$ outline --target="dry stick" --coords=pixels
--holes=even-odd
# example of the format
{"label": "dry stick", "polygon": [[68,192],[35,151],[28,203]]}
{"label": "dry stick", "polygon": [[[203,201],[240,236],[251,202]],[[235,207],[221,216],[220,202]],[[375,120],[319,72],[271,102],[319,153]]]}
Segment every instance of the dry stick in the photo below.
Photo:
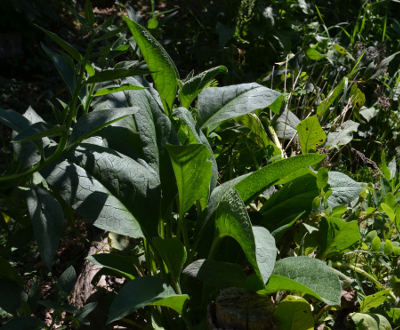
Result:
{"label": "dry stick", "polygon": [[[274,65],[272,69],[271,80],[271,90],[273,90],[273,86],[274,72],[274,67],[275,67]],[[272,111],[273,110],[269,109],[269,113],[270,121],[272,120]]]}

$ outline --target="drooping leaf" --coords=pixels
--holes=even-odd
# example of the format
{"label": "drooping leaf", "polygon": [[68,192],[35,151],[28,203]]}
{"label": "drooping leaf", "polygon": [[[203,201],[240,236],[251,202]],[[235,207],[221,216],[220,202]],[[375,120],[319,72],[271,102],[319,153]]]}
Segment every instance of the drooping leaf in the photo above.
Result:
{"label": "drooping leaf", "polygon": [[130,261],[119,255],[106,253],[101,253],[99,254],[92,255],[86,258],[88,260],[94,264],[110,269],[117,271],[124,275],[127,278],[131,280],[139,276],[137,270]]}
{"label": "drooping leaf", "polygon": [[380,306],[387,298],[391,290],[392,289],[388,289],[386,290],[380,291],[375,293],[375,294],[367,296],[361,301],[360,306],[360,312],[363,313],[368,311],[369,309]]}
{"label": "drooping leaf", "polygon": [[331,147],[345,145],[349,143],[353,138],[353,132],[357,132],[358,128],[360,124],[354,122],[350,120],[348,120],[339,128],[329,133],[328,132],[327,139],[325,145]]}
{"label": "drooping leaf", "polygon": [[29,212],[32,222],[33,228],[41,257],[47,267],[51,270],[55,254],[57,251],[59,244],[59,240],[63,231],[64,221],[64,217],[61,206],[55,198],[46,190],[38,186],[31,184],[27,197],[28,212]]}
{"label": "drooping leaf", "polygon": [[295,296],[287,296],[284,300],[280,302],[278,306],[274,313],[274,321],[275,325],[279,326],[280,330],[314,330],[314,322],[310,306],[308,302],[303,298]]}
{"label": "drooping leaf", "polygon": [[192,144],[185,146],[175,146],[168,144],[165,146],[171,157],[172,164],[177,182],[179,194],[179,212],[181,218],[195,202],[199,200],[203,210],[206,207],[209,193],[209,185],[212,174],[212,163],[208,160],[211,156],[210,152],[206,146],[202,144]]}
{"label": "drooping leaf", "polygon": [[43,328],[46,328],[46,325],[39,320],[38,318],[30,316],[20,316],[12,319],[4,325],[2,326],[2,330],[39,330]]}
{"label": "drooping leaf", "polygon": [[317,257],[321,259],[337,254],[346,252],[351,246],[360,241],[361,238],[357,221],[346,222],[340,219],[331,217],[325,217],[321,219],[320,228],[320,248]]}
{"label": "drooping leaf", "polygon": [[153,243],[164,262],[167,266],[169,271],[170,272],[175,283],[178,282],[182,268],[186,260],[187,254],[186,250],[182,242],[175,238],[164,239],[159,237],[153,237]]}
{"label": "drooping leaf", "polygon": [[296,127],[297,133],[298,131],[299,140],[303,154],[309,153],[311,151],[315,151],[317,147],[323,144],[326,139],[326,135],[319,123],[317,116],[312,116],[300,122]]}
{"label": "drooping leaf", "polygon": [[25,285],[25,283],[21,276],[19,274],[17,270],[5,259],[1,257],[0,258],[0,278],[11,281],[23,285]]}
{"label": "drooping leaf", "polygon": [[229,236],[235,239],[241,246],[250,264],[251,264],[260,280],[264,283],[266,283],[271,274],[276,258],[277,252],[274,239],[265,228],[260,227],[256,229],[257,240],[254,234],[250,220],[245,207],[238,193],[235,189],[230,189],[224,196],[218,206],[215,223],[218,233],[220,239],[225,236]]}
{"label": "drooping leaf", "polygon": [[339,205],[346,205],[353,201],[354,199],[358,197],[362,190],[362,187],[356,182],[346,175],[340,172],[330,171],[329,174],[329,179],[328,181],[329,189],[333,191],[328,200],[329,205],[333,208]]}
{"label": "drooping leaf", "polygon": [[247,277],[240,265],[220,261],[216,261],[208,259],[199,259],[194,262],[188,266],[183,270],[183,273],[196,278],[201,281],[211,286],[219,289],[223,289],[232,287],[245,288],[246,280]]}
{"label": "drooping leaf", "polygon": [[388,320],[383,316],[379,314],[375,314],[355,313],[351,313],[350,316],[354,322],[358,330],[366,330],[370,329],[379,330],[392,330],[392,328]]}
{"label": "drooping leaf", "polygon": [[[267,292],[269,293],[276,292],[280,290],[291,290],[302,291],[310,294],[330,305],[341,305],[341,285],[338,276],[324,263],[318,259],[307,257],[289,257],[278,261],[277,261],[270,281],[267,285]],[[292,281],[287,281],[281,277],[290,279]],[[305,286],[308,291],[303,291]],[[301,284],[297,287],[295,283]]]}
{"label": "drooping leaf", "polygon": [[123,16],[137,43],[150,70],[154,81],[163,102],[165,111],[170,114],[172,109],[172,105],[176,96],[177,82],[179,75],[174,63],[167,53],[152,35],[143,27],[134,21],[123,15]]}
{"label": "drooping leaf", "polygon": [[200,93],[198,101],[198,124],[200,128],[221,123],[223,121],[249,113],[257,109],[262,109],[273,103],[281,94],[277,92],[256,83],[247,83],[249,84],[234,85],[226,87],[213,87],[205,89]]}
{"label": "drooping leaf", "polygon": [[119,292],[111,306],[108,319],[107,324],[120,319],[126,316],[140,308],[163,299],[173,297],[189,297],[186,295],[178,295],[174,292],[173,288],[160,278],[151,276],[146,276],[144,277],[138,277],[124,286]]}
{"label": "drooping leaf", "polygon": [[191,78],[183,83],[180,94],[181,105],[182,107],[189,108],[192,102],[203,89],[219,74],[224,74],[229,70],[224,66],[220,66],[213,68],[203,72],[196,76]]}

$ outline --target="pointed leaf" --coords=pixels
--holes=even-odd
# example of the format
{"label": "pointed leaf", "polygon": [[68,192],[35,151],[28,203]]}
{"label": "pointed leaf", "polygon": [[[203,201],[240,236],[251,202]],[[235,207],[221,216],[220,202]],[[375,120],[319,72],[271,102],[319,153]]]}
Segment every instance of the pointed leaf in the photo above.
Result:
{"label": "pointed leaf", "polygon": [[284,139],[288,140],[292,139],[294,135],[295,136],[294,140],[298,140],[297,132],[296,128],[299,123],[300,123],[300,119],[294,114],[290,111],[286,109],[285,109],[283,113],[281,114],[277,120],[276,126],[275,129],[277,134],[279,138],[286,138]]}
{"label": "pointed leaf", "polygon": [[320,227],[320,246],[319,251],[317,257],[323,259],[327,257],[332,255],[341,254],[347,251],[354,243],[360,242],[361,238],[357,221],[346,222],[340,219],[331,217],[325,217],[321,220]]}
{"label": "pointed leaf", "polygon": [[121,85],[103,88],[99,88],[95,93],[93,96],[96,97],[100,96],[114,93],[127,90],[139,90],[146,89],[145,87],[137,86],[130,84],[123,84],[125,85]]}
{"label": "pointed leaf", "polygon": [[11,281],[23,285],[25,285],[25,283],[21,276],[19,274],[17,270],[5,259],[1,257],[0,258],[0,278]]}
{"label": "pointed leaf", "polygon": [[340,172],[330,171],[329,174],[329,179],[328,181],[329,189],[333,191],[328,200],[329,205],[333,208],[339,205],[347,205],[357,198],[362,191],[362,187],[348,176]]}
{"label": "pointed leaf", "polygon": [[84,80],[83,84],[90,84],[95,83],[106,82],[110,81],[134,76],[145,75],[150,73],[151,72],[147,71],[128,69],[116,69],[114,70],[106,70],[96,74],[90,77],[85,81]]}
{"label": "pointed leaf", "polygon": [[242,269],[241,265],[207,259],[199,259],[194,262],[188,266],[183,270],[183,273],[193,277],[211,286],[219,289],[223,289],[232,287],[245,288],[247,276]]}
{"label": "pointed leaf", "polygon": [[182,294],[184,295],[174,295],[170,297],[164,298],[151,303],[148,305],[157,306],[167,307],[175,310],[178,314],[182,315],[184,313],[184,309],[186,302],[189,298],[190,297],[186,294]]}
{"label": "pointed leaf", "polygon": [[[308,257],[290,257],[277,261],[271,279],[272,283],[268,283],[267,290],[269,293],[277,291],[271,291],[271,289],[278,290],[295,290],[302,291],[304,285],[315,294],[311,294],[329,305],[341,305],[341,285],[338,276],[324,263],[320,260]],[[302,285],[297,288],[295,286],[289,289],[285,287],[289,282],[280,283],[279,278],[274,278],[273,282],[273,275],[275,275],[287,278]]]}
{"label": "pointed leaf", "polygon": [[46,328],[46,325],[39,320],[38,318],[30,316],[20,316],[12,319],[4,325],[2,326],[2,330],[39,330],[43,328]]}
{"label": "pointed leaf", "polygon": [[353,138],[353,132],[357,132],[358,128],[360,124],[354,122],[350,120],[348,120],[339,128],[329,133],[328,134],[327,139],[325,145],[330,147],[337,146],[345,145],[349,143]]}
{"label": "pointed leaf", "polygon": [[277,92],[256,83],[249,83],[247,84],[236,85],[225,87],[213,87],[205,89],[200,93],[198,101],[198,125],[202,128],[212,125],[218,124],[223,121],[246,114],[258,109],[262,109],[272,104],[281,94]]}
{"label": "pointed leaf", "polygon": [[133,280],[135,277],[139,276],[137,270],[130,261],[119,255],[106,253],[99,253],[101,254],[92,255],[86,258],[88,260],[94,264],[110,269],[114,270],[119,272],[129,279]]}
{"label": "pointed leaf", "polygon": [[381,291],[375,293],[375,294],[367,296],[361,301],[360,306],[360,312],[363,313],[367,311],[372,308],[380,306],[381,304],[385,302],[391,290],[392,289],[389,289]]}
{"label": "pointed leaf", "polygon": [[71,292],[75,285],[77,278],[76,272],[73,266],[70,266],[70,267],[66,269],[60,277],[57,282],[57,288],[55,296],[56,303],[60,304]]}
{"label": "pointed leaf", "polygon": [[167,114],[171,113],[173,103],[175,99],[177,86],[177,81],[179,78],[179,74],[174,63],[165,50],[147,30],[134,21],[133,21],[124,15],[123,16],[137,43],[149,68],[152,72],[153,79],[163,102],[165,110]]}
{"label": "pointed leaf", "polygon": [[388,216],[391,219],[389,220],[395,221],[396,215],[394,211],[393,211],[391,207],[390,207],[386,204],[385,203],[381,203],[380,206],[383,210]]}
{"label": "pointed leaf", "polygon": [[324,143],[326,139],[326,135],[322,129],[319,123],[317,116],[312,116],[300,122],[296,127],[297,133],[298,131],[299,140],[303,154],[305,154],[316,150],[316,148]]}
{"label": "pointed leaf", "polygon": [[341,82],[336,86],[334,90],[329,93],[327,98],[321,102],[317,109],[317,114],[320,118],[324,115],[331,105],[338,97],[344,88],[345,86],[345,78],[343,78]]}
{"label": "pointed leaf", "polygon": [[182,107],[189,108],[192,102],[201,91],[219,74],[225,74],[229,70],[224,66],[220,66],[208,70],[203,72],[196,76],[185,81],[182,85],[180,94],[181,104]]}
{"label": "pointed leaf", "polygon": [[379,330],[392,330],[392,328],[389,321],[383,316],[379,314],[375,314],[355,313],[351,313],[350,316],[355,324],[358,330],[366,330],[370,329]]}
{"label": "pointed leaf", "polygon": [[34,140],[45,137],[54,136],[58,136],[66,133],[66,129],[65,126],[53,125],[43,122],[39,122],[29,126],[29,127],[21,132],[13,138],[12,143],[20,143]]}
{"label": "pointed leaf", "polygon": [[209,184],[212,174],[211,168],[213,164],[208,159],[211,155],[206,146],[202,144],[193,144],[185,146],[175,146],[169,144],[165,145],[170,155],[178,187],[179,195],[179,205],[180,217],[182,217],[197,200],[199,200],[203,209],[205,208],[208,200],[209,190]]}
{"label": "pointed leaf", "polygon": [[324,58],[328,56],[326,55],[320,54],[318,51],[312,48],[310,48],[306,50],[306,54],[309,59],[314,60],[319,60]]}
{"label": "pointed leaf", "polygon": [[63,231],[64,221],[64,216],[60,205],[56,199],[52,197],[48,191],[38,186],[31,184],[30,189],[28,192],[27,199],[28,210],[31,218],[34,232],[40,254],[47,267],[51,270],[54,259],[54,257],[59,245],[59,240]]}
{"label": "pointed leaf", "polygon": [[92,5],[90,1],[88,0],[86,0],[85,7],[85,18],[91,27],[93,26],[94,22],[94,17]]}
{"label": "pointed leaf", "polygon": [[266,228],[257,226],[253,226],[253,230],[256,248],[257,263],[264,280],[264,283],[266,283],[265,278],[269,278],[273,271],[275,264],[277,253],[277,249],[275,243],[275,239]]}
{"label": "pointed leaf", "polygon": [[274,321],[275,325],[279,326],[280,330],[314,330],[314,322],[311,310],[310,305],[306,300],[300,297],[292,296],[287,296],[284,300],[280,302],[276,309],[274,313]]}
{"label": "pointed leaf", "polygon": [[186,250],[182,242],[175,238],[165,239],[158,237],[153,237],[153,243],[158,252],[166,265],[173,278],[174,282],[178,282],[184,264],[186,260],[187,254]]}
{"label": "pointed leaf", "polygon": [[163,299],[173,297],[187,297],[187,295],[178,295],[174,292],[173,288],[160,278],[151,276],[146,276],[144,277],[138,277],[124,286],[120,291],[111,306],[108,319],[107,324],[120,319],[130,314],[140,308]]}

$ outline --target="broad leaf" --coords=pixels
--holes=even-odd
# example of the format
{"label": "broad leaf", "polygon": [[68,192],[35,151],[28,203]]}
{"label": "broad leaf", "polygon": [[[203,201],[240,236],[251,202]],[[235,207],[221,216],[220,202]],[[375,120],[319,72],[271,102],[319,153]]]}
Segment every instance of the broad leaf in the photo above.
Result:
{"label": "broad leaf", "polygon": [[265,228],[261,228],[256,229],[257,234],[255,235],[246,209],[238,193],[235,189],[231,189],[223,197],[218,207],[216,216],[215,225],[217,229],[219,239],[225,236],[229,236],[235,239],[241,246],[250,264],[251,264],[260,280],[264,283],[266,283],[271,274],[276,258],[277,251],[275,246],[275,242],[273,238]]}
{"label": "broad leaf", "polygon": [[367,296],[361,301],[360,306],[360,312],[363,313],[367,311],[372,308],[380,306],[387,298],[391,290],[392,289],[387,289],[376,293],[372,295]]}
{"label": "broad leaf", "polygon": [[297,133],[296,126],[300,123],[300,119],[294,114],[290,111],[286,109],[285,109],[283,113],[281,114],[277,120],[276,126],[275,129],[277,134],[279,138],[286,138],[284,139],[289,140],[291,139],[295,136],[294,140],[298,140]]}
{"label": "broad leaf", "polygon": [[319,252],[317,256],[318,258],[323,259],[327,257],[346,252],[352,245],[360,241],[361,238],[357,221],[346,222],[340,219],[331,217],[325,217],[321,220],[320,227],[320,245]]}
{"label": "broad leaf", "polygon": [[137,43],[150,70],[154,81],[163,102],[165,111],[170,114],[172,109],[172,105],[175,99],[177,86],[177,81],[179,78],[179,74],[174,63],[167,53],[152,35],[143,27],[134,21],[133,21],[124,15],[123,16]]}
{"label": "broad leaf", "polygon": [[187,212],[194,202],[199,201],[203,209],[206,207],[209,193],[209,184],[212,174],[212,163],[208,160],[211,156],[210,152],[206,146],[202,144],[193,144],[185,146],[174,146],[169,144],[165,146],[170,155],[177,182],[179,194],[179,209],[180,217],[183,217],[184,213]]}
{"label": "broad leaf", "polygon": [[174,310],[179,314],[181,315],[184,313],[184,309],[186,302],[189,298],[190,297],[186,294],[182,294],[184,295],[176,295],[162,299],[161,299],[149,304],[149,305],[166,307],[170,308]]}
{"label": "broad leaf", "polygon": [[149,71],[145,71],[129,69],[116,69],[112,70],[106,70],[96,74],[90,77],[82,83],[87,84],[98,83],[102,82],[106,82],[110,81],[134,76],[145,75],[150,73]]}
{"label": "broad leaf", "polygon": [[20,316],[12,319],[4,325],[3,325],[1,329],[4,330],[39,330],[47,327],[46,326],[46,325],[39,320],[38,318],[30,316]]}
{"label": "broad leaf", "polygon": [[303,298],[295,296],[287,296],[284,300],[280,302],[276,309],[274,313],[274,321],[275,325],[279,326],[280,330],[314,330],[314,321],[309,303]]}
{"label": "broad leaf", "polygon": [[211,286],[219,289],[223,289],[232,287],[245,288],[247,276],[242,269],[240,265],[220,261],[216,261],[208,259],[199,259],[194,262],[188,266],[183,270],[183,273],[193,277]]}
{"label": "broad leaf", "polygon": [[326,135],[322,129],[319,123],[317,116],[312,116],[300,122],[296,127],[297,133],[298,131],[299,140],[301,147],[303,155],[304,154],[315,151],[317,147],[323,144],[326,139]]}
{"label": "broad leaf", "polygon": [[355,313],[351,313],[350,316],[355,324],[358,330],[366,330],[370,329],[379,330],[392,330],[392,328],[389,321],[383,316],[379,314],[375,314]]}
{"label": "broad leaf", "polygon": [[70,293],[74,287],[76,282],[77,278],[76,272],[73,266],[70,266],[70,267],[66,269],[60,277],[57,282],[57,289],[55,295],[55,299],[56,303],[60,304]]}
{"label": "broad leaf", "polygon": [[[341,285],[338,276],[324,263],[320,260],[308,257],[289,257],[276,262],[271,280],[267,286],[267,292],[270,293],[282,290],[291,290],[302,291],[310,294],[330,305],[341,305]],[[281,280],[279,277],[284,277],[290,279],[291,281]],[[303,291],[304,285],[309,291]],[[300,284],[297,288],[293,282]]]}
{"label": "broad leaf", "polygon": [[41,257],[47,267],[51,270],[55,254],[57,251],[59,244],[59,240],[63,232],[64,220],[63,212],[60,203],[46,190],[38,186],[31,184],[30,189],[27,194],[27,203],[28,209],[32,222],[33,228]]}
{"label": "broad leaf", "polygon": [[355,181],[346,175],[340,172],[330,171],[329,174],[328,186],[332,193],[328,199],[329,205],[333,208],[339,205],[347,205],[357,198],[362,191],[362,187]]}
{"label": "broad leaf", "polygon": [[249,83],[247,84],[243,84],[224,87],[213,87],[205,89],[200,93],[198,101],[198,125],[202,128],[212,125],[216,125],[226,120],[246,114],[258,109],[262,109],[273,103],[281,94],[277,92],[256,83]]}
{"label": "broad leaf", "polygon": [[94,264],[110,269],[120,272],[124,276],[129,279],[133,279],[138,276],[139,276],[137,270],[133,264],[130,261],[119,255],[106,253],[101,253],[99,254],[92,255],[86,258],[88,260]]}
{"label": "broad leaf", "polygon": [[211,83],[214,78],[219,74],[224,74],[228,71],[226,67],[220,66],[208,70],[203,72],[198,75],[187,80],[183,84],[180,93],[180,99],[182,107],[189,108],[192,102],[197,96],[207,85]]}
{"label": "broad leaf", "polygon": [[182,268],[186,260],[187,254],[186,250],[182,242],[175,238],[165,239],[158,237],[153,237],[153,244],[157,250],[164,262],[167,266],[169,271],[170,272],[175,283],[179,280]]}
{"label": "broad leaf", "polygon": [[96,97],[104,95],[106,95],[122,91],[131,90],[138,90],[145,89],[145,87],[137,86],[130,84],[125,84],[123,85],[118,85],[110,86],[103,88],[99,88],[95,93],[93,96]]}
{"label": "broad leaf", "polygon": [[0,258],[0,278],[11,281],[23,285],[25,285],[25,283],[21,276],[19,274],[17,270],[5,259],[1,257]]}
{"label": "broad leaf", "polygon": [[108,148],[83,143],[76,149],[66,154],[67,159],[61,158],[41,171],[42,175],[53,188],[57,190],[62,198],[88,221],[99,228],[130,237],[144,237],[142,227],[151,238],[158,235],[157,228],[161,195],[159,179],[155,175],[153,170],[146,164],[140,163],[126,156]]}
{"label": "broad leaf", "polygon": [[130,282],[123,287],[118,294],[111,306],[108,319],[107,324],[120,319],[130,314],[138,309],[163,299],[174,297],[189,297],[186,295],[178,295],[174,292],[173,288],[160,278],[151,276],[147,276],[143,277],[139,277]]}
{"label": "broad leaf", "polygon": [[310,48],[306,50],[306,54],[309,59],[314,60],[319,60],[324,58],[328,56],[326,55],[320,54],[318,51],[312,48]]}

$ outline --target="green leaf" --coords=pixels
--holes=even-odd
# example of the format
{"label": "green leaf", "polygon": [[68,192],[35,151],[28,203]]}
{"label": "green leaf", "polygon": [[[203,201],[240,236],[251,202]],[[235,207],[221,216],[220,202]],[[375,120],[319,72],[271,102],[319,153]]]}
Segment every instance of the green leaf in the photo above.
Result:
{"label": "green leaf", "polygon": [[200,94],[198,100],[198,125],[202,128],[212,125],[214,126],[226,120],[246,114],[258,109],[262,109],[272,104],[281,94],[277,92],[256,83],[249,83],[247,84],[243,84],[224,87],[213,87],[203,90]]}
{"label": "green leaf", "polygon": [[219,289],[223,289],[233,287],[244,288],[246,283],[247,276],[242,269],[240,265],[220,261],[216,261],[208,259],[199,259],[194,262],[188,266],[183,270],[183,273],[193,277],[211,286]]}
{"label": "green leaf", "polygon": [[306,54],[309,59],[314,60],[319,60],[324,58],[328,56],[326,55],[320,54],[318,51],[312,48],[310,48],[306,50]]}
{"label": "green leaf", "polygon": [[70,266],[70,267],[66,269],[60,277],[57,282],[57,289],[55,295],[55,300],[57,304],[61,304],[61,303],[71,292],[75,285],[77,279],[76,272],[73,266]]}
{"label": "green leaf", "polygon": [[38,278],[34,278],[31,284],[31,288],[29,289],[27,303],[30,309],[31,313],[32,313],[36,310],[38,302],[40,298],[40,293],[41,295],[39,284],[39,280]]}
{"label": "green leaf", "polygon": [[0,278],[11,281],[23,285],[25,285],[25,283],[21,276],[19,274],[17,270],[5,259],[1,257],[0,258]]}
{"label": "green leaf", "polygon": [[370,249],[375,252],[379,251],[381,246],[381,239],[377,236],[376,235],[372,241]]}
{"label": "green leaf", "polygon": [[395,213],[390,206],[389,206],[385,203],[381,203],[380,206],[383,210],[388,216],[391,219],[389,220],[395,221],[396,217],[396,215]]}
{"label": "green leaf", "polygon": [[292,296],[287,296],[284,300],[280,302],[276,309],[274,313],[274,323],[278,326],[280,330],[314,330],[314,322],[310,306],[308,302],[304,299],[300,297]]}
{"label": "green leaf", "polygon": [[86,0],[85,7],[85,18],[88,23],[92,28],[94,24],[94,17],[92,5],[90,1],[88,0]]}
{"label": "green leaf", "polygon": [[[341,302],[341,285],[338,276],[324,263],[318,259],[307,257],[290,257],[277,261],[270,281],[267,285],[267,290],[268,294],[282,290],[299,291],[310,294],[330,305],[335,306],[340,306]],[[287,282],[285,278],[292,280]],[[304,292],[304,287],[308,289]]]}
{"label": "green leaf", "polygon": [[169,271],[170,272],[175,283],[179,280],[182,268],[186,260],[187,254],[186,250],[182,242],[175,238],[164,239],[159,237],[153,237],[153,244],[157,250],[164,262],[167,266]]}
{"label": "green leaf", "polygon": [[333,208],[339,205],[347,205],[351,203],[355,198],[357,198],[362,191],[362,187],[355,181],[346,175],[340,172],[330,171],[329,174],[328,186],[332,193],[328,199],[329,205]]}
{"label": "green leaf", "polygon": [[318,169],[317,178],[317,185],[319,190],[322,190],[328,183],[328,181],[329,177],[328,172],[326,168],[320,167],[322,168]]}
{"label": "green leaf", "polygon": [[325,217],[321,219],[320,228],[320,246],[317,258],[323,259],[330,256],[346,252],[352,245],[360,241],[361,238],[357,221],[346,222],[340,219],[331,217]]}
{"label": "green leaf", "polygon": [[361,301],[360,306],[360,312],[363,313],[368,311],[369,309],[380,306],[381,304],[385,302],[391,290],[392,289],[388,289],[376,293],[372,295],[367,296]]}
{"label": "green leaf", "polygon": [[120,272],[123,276],[131,280],[139,276],[137,270],[130,261],[119,255],[106,253],[102,253],[98,254],[92,255],[86,258],[88,260],[94,264],[97,265]]}
{"label": "green leaf", "polygon": [[385,255],[388,255],[392,253],[393,251],[393,244],[390,240],[386,240],[385,243],[384,248],[383,250]]}
{"label": "green leaf", "polygon": [[137,113],[140,109],[137,107],[131,107],[129,108],[121,108],[109,109],[101,111],[93,111],[79,118],[72,131],[71,135],[69,139],[69,144],[76,144],[80,142],[84,139],[92,135],[96,132],[105,127],[113,123],[130,115]]}
{"label": "green leaf", "polygon": [[182,294],[184,295],[176,295],[159,300],[149,304],[149,305],[166,307],[170,308],[174,310],[179,314],[181,315],[184,313],[184,309],[186,302],[189,298],[190,297],[186,294]]}
{"label": "green leaf", "polygon": [[30,215],[40,255],[46,266],[51,270],[55,254],[57,251],[59,244],[59,240],[63,231],[64,221],[64,217],[61,206],[55,198],[46,190],[38,186],[31,184],[30,189],[27,194],[27,201],[28,211]]}
{"label": "green leaf", "polygon": [[382,74],[387,67],[388,67],[390,63],[400,52],[400,51],[389,56],[382,60],[382,61],[377,68],[375,73],[370,77],[370,80],[373,79],[377,78],[382,75]]}
{"label": "green leaf", "polygon": [[[107,324],[120,319],[132,313],[138,309],[158,301],[168,298],[177,298],[182,297],[178,300],[188,299],[188,295],[178,295],[174,292],[173,288],[160,278],[151,276],[146,276],[144,277],[139,277],[123,286],[111,306],[108,319]],[[176,301],[165,301],[170,304],[170,308],[176,307],[176,305],[183,306],[180,304],[176,304]]]}
{"label": "green leaf", "polygon": [[124,15],[123,16],[137,43],[149,68],[152,72],[152,76],[163,103],[166,113],[170,114],[172,110],[172,106],[175,99],[177,86],[177,81],[179,78],[179,74],[174,63],[167,53],[152,35],[143,27],[134,21],[133,21]]}
{"label": "green leaf", "polygon": [[304,211],[299,214],[295,214],[290,216],[286,218],[280,223],[278,224],[278,228],[274,230],[271,234],[275,239],[277,243],[279,240],[290,227],[299,219],[305,214],[305,211]]}
{"label": "green leaf", "polygon": [[220,203],[217,210],[215,225],[219,235],[215,242],[217,242],[225,236],[229,236],[235,239],[241,246],[250,264],[251,264],[260,280],[264,283],[266,283],[272,272],[275,263],[277,251],[274,238],[264,227],[256,227],[254,234],[250,220],[245,207],[238,193],[235,189],[231,189],[225,194]]}
{"label": "green leaf", "polygon": [[352,103],[355,108],[359,110],[364,104],[365,102],[365,96],[363,92],[358,88],[357,84],[354,84],[351,89],[350,94],[350,98],[352,99]]}
{"label": "green leaf", "polygon": [[96,97],[100,96],[114,93],[127,90],[139,90],[146,89],[145,87],[137,86],[130,84],[125,84],[123,85],[116,85],[104,88],[99,88],[95,93],[93,96]]}
{"label": "green leaf", "polygon": [[27,295],[22,286],[14,282],[9,281],[4,279],[0,279],[0,308],[9,313],[17,316],[20,309],[22,301],[27,301]]}
{"label": "green leaf", "polygon": [[[292,139],[297,133],[296,126],[300,123],[300,119],[294,114],[290,111],[286,109],[285,109],[283,113],[278,117],[275,128],[277,134],[279,138],[284,138],[288,140]],[[298,140],[298,137],[294,137],[295,141]],[[280,106],[278,110],[279,112],[280,110]]]}
{"label": "green leaf", "polygon": [[82,83],[84,84],[88,84],[104,82],[135,76],[145,75],[151,73],[148,71],[137,70],[131,69],[116,69],[112,70],[106,70],[98,73],[90,77]]}
{"label": "green leaf", "polygon": [[324,143],[326,139],[326,135],[320,125],[317,116],[312,116],[300,122],[296,127],[297,133],[298,131],[299,140],[303,154],[305,154],[316,150],[316,148]]}
{"label": "green leaf", "polygon": [[392,328],[389,322],[384,316],[377,314],[354,313],[353,312],[350,316],[354,322],[358,330],[366,330],[370,329],[379,330],[392,330]]}
{"label": "green leaf", "polygon": [[136,161],[111,149],[95,145],[82,143],[80,146],[66,154],[66,159],[62,157],[42,170],[41,174],[52,187],[57,190],[61,197],[72,207],[88,221],[99,228],[130,237],[144,237],[142,227],[150,238],[158,235],[157,227],[160,211],[160,203],[161,199],[160,182],[153,170],[149,169],[147,165]]}
{"label": "green leaf", "polygon": [[203,89],[207,87],[218,74],[225,74],[229,70],[224,66],[219,66],[214,68],[213,68],[203,72],[196,76],[191,78],[183,83],[180,93],[181,107],[189,108],[192,102]]}
{"label": "green leaf", "polygon": [[21,143],[34,140],[45,137],[53,136],[57,136],[65,134],[67,132],[65,126],[53,125],[43,122],[39,122],[31,125],[26,129],[21,132],[13,138],[12,143]]}
{"label": "green leaf", "polygon": [[212,174],[212,163],[207,159],[211,156],[210,152],[206,146],[202,144],[193,144],[185,146],[175,146],[168,144],[164,146],[168,151],[170,155],[178,187],[179,195],[179,211],[181,219],[186,211],[187,212],[194,202],[199,201],[203,209],[206,207],[209,193],[209,184]]}
{"label": "green leaf", "polygon": [[354,122],[350,120],[348,120],[340,127],[329,133],[328,132],[327,139],[325,145],[330,147],[331,148],[336,146],[340,146],[348,144],[353,138],[353,132],[357,132],[360,124]]}
{"label": "green leaf", "polygon": [[343,78],[341,82],[336,86],[334,90],[329,93],[327,98],[321,102],[317,109],[317,113],[318,117],[322,117],[329,108],[331,105],[338,97],[344,88],[345,86],[345,78]]}
{"label": "green leaf", "polygon": [[46,326],[46,325],[39,320],[38,318],[30,316],[20,316],[12,319],[4,325],[3,325],[1,329],[4,330],[39,330],[47,327]]}

